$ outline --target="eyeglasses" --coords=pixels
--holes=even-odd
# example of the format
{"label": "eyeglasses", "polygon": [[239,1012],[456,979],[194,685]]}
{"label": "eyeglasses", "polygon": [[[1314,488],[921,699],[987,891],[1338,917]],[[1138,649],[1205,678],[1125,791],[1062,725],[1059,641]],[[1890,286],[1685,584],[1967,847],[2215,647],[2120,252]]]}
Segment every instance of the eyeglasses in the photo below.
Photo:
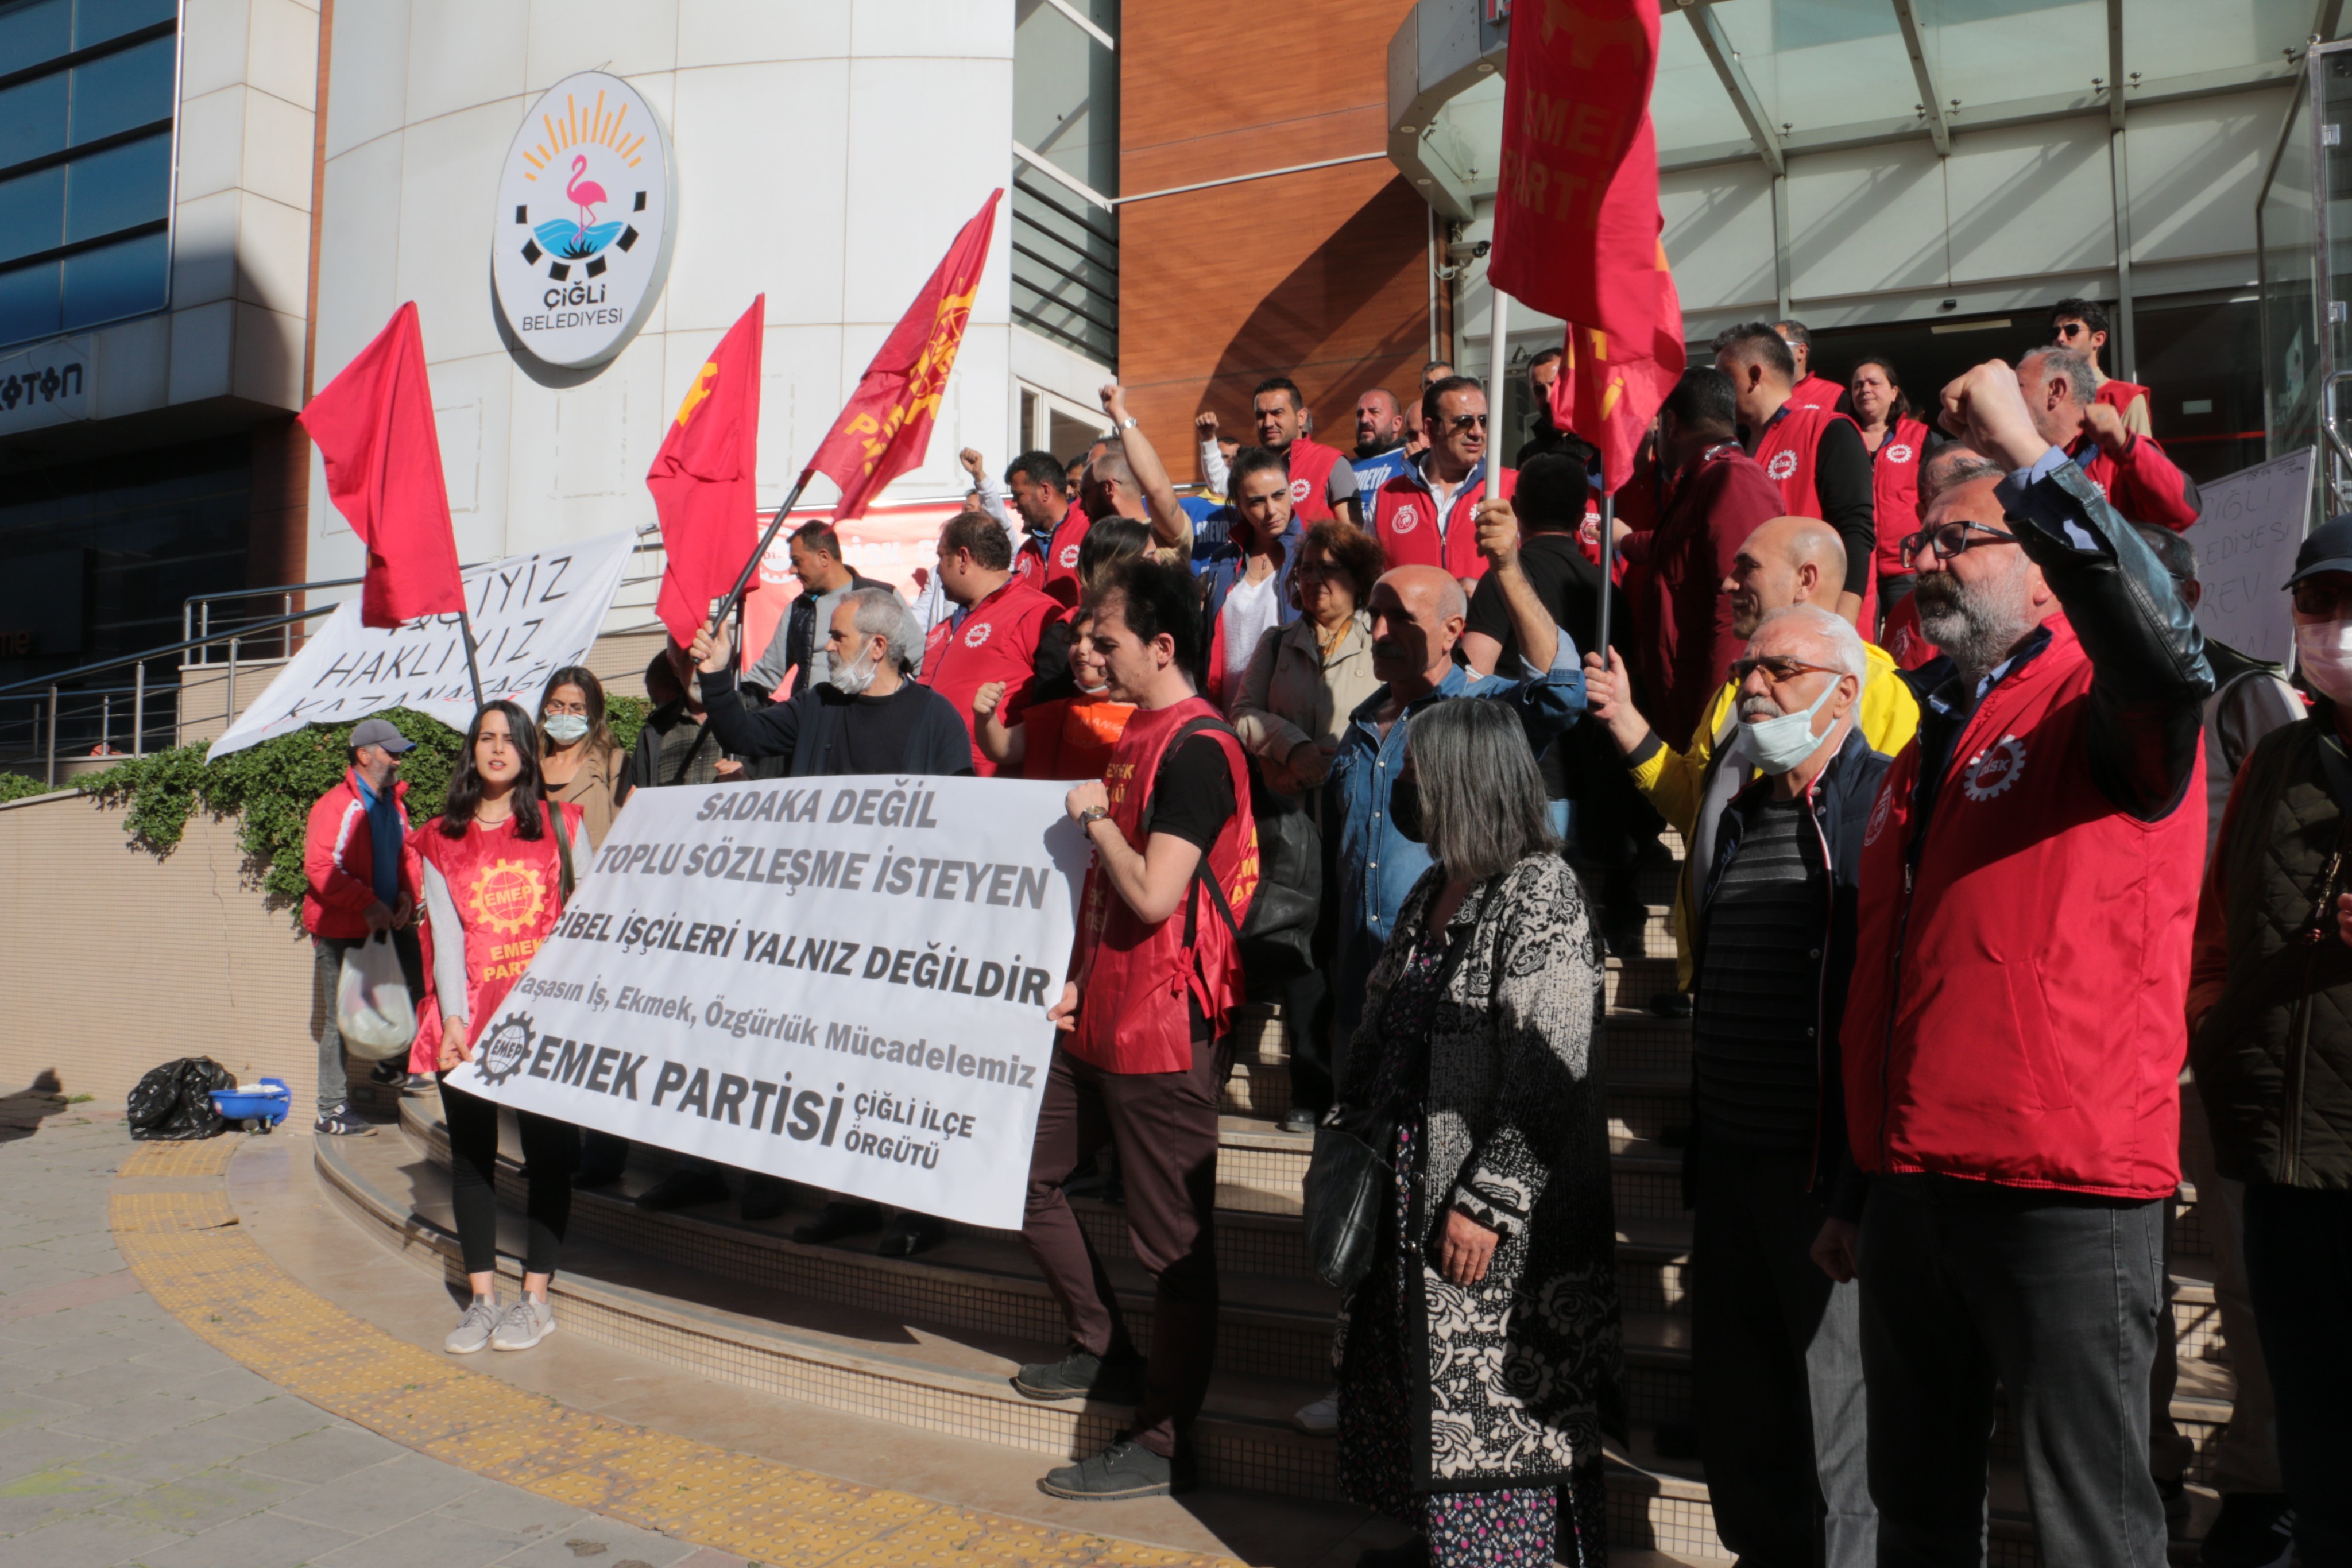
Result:
{"label": "eyeglasses", "polygon": [[2083,323],[2075,321],[2068,321],[2056,324],[2052,329],[2053,338],[2060,340],[2071,339],[2084,332],[2085,329]]}
{"label": "eyeglasses", "polygon": [[[1937,560],[1947,560],[1968,549],[1991,544],[2013,544],[2018,542],[2015,535],[1971,521],[1955,521],[1931,528],[1924,528],[1905,538],[1899,547],[1902,557],[1906,562],[1931,548]],[[1967,537],[1970,531],[1981,533],[1986,538],[1971,541]]]}
{"label": "eyeglasses", "polygon": [[543,708],[543,716],[565,715],[586,716],[588,709],[584,702],[565,702],[559,699],[547,703]]}
{"label": "eyeglasses", "polygon": [[2315,580],[2310,580],[2294,586],[2291,591],[2294,610],[2297,614],[2315,619],[2334,618],[2341,606],[2352,601],[2352,585]]}
{"label": "eyeglasses", "polygon": [[1823,673],[1842,676],[1845,672],[1833,667],[1812,664],[1789,656],[1769,655],[1735,660],[1729,667],[1734,687],[1744,685],[1749,675],[1760,668],[1774,685],[1784,684],[1805,673]]}
{"label": "eyeglasses", "polygon": [[1448,422],[1449,429],[1463,430],[1475,426],[1482,430],[1487,427],[1488,420],[1487,415],[1481,413],[1463,413],[1453,416]]}

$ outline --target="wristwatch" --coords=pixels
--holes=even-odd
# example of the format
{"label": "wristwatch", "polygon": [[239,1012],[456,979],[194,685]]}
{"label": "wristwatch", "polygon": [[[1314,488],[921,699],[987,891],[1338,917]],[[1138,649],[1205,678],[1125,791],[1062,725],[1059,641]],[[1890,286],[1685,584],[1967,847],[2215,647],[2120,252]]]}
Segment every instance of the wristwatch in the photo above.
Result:
{"label": "wristwatch", "polygon": [[1130,415],[1120,421],[1119,429],[1124,430],[1135,428],[1139,422],[1135,416]]}
{"label": "wristwatch", "polygon": [[1095,822],[1106,819],[1110,814],[1104,807],[1091,806],[1082,810],[1078,818],[1082,827],[1082,831]]}

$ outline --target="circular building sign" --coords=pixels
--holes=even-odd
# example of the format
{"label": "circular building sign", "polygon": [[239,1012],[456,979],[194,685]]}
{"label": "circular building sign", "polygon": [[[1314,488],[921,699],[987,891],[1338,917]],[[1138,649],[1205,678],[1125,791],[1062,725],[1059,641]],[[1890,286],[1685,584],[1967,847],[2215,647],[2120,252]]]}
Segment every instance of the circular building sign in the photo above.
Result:
{"label": "circular building sign", "polygon": [[587,71],[559,81],[531,106],[504,160],[494,222],[492,267],[493,289],[507,325],[529,353],[551,366],[590,367],[612,358],[634,336],[660,296],[671,249],[673,176],[668,140],[651,107],[624,79]]}

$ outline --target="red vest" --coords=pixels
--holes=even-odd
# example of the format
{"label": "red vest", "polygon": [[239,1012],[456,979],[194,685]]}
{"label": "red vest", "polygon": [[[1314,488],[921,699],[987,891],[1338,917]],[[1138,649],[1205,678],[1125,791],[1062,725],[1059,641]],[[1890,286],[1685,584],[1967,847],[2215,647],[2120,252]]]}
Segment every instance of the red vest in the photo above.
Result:
{"label": "red vest", "polygon": [[2113,406],[2119,414],[2128,414],[2131,404],[2137,400],[2149,396],[2150,388],[2110,377],[2099,384],[2095,394],[2095,401]]}
{"label": "red vest", "polygon": [[1328,483],[1334,465],[1344,458],[1342,453],[1303,435],[1294,440],[1286,455],[1295,516],[1307,523],[1334,517],[1328,502]]}
{"label": "red vest", "polygon": [[1874,508],[1877,540],[1873,570],[1865,580],[1861,627],[1866,639],[1872,635],[1877,622],[1877,581],[1880,577],[1900,575],[1907,570],[1901,558],[1900,542],[1919,527],[1918,478],[1928,434],[1927,427],[1920,421],[1898,416],[1873,457]]}
{"label": "red vest", "polygon": [[[1475,470],[1456,493],[1440,528],[1435,499],[1416,464],[1408,462],[1382,486],[1372,500],[1371,524],[1383,549],[1389,569],[1410,564],[1439,566],[1456,578],[1482,578],[1488,563],[1476,548],[1475,510],[1485,493],[1483,471]],[[1501,475],[1500,494],[1507,498],[1516,492],[1516,469],[1504,468]]]}
{"label": "red vest", "polygon": [[1800,407],[1792,402],[1761,433],[1752,455],[1782,494],[1790,515],[1822,518],[1825,515],[1816,489],[1817,452],[1822,429],[1832,423],[1854,423],[1849,417],[1822,409]]}
{"label": "red vest", "polygon": [[[1019,716],[1034,677],[1034,662],[1044,626],[1060,612],[1060,605],[1017,575],[968,612],[959,624],[944,619],[928,634],[920,681],[950,700],[971,730],[976,726],[971,705],[980,686],[1001,680],[1008,686],[1002,708],[1008,723]],[[997,768],[980,750],[975,737],[973,756],[976,775],[992,777]]]}
{"label": "red vest", "polygon": [[1792,386],[1790,401],[1791,406],[1801,409],[1816,409],[1832,412],[1847,389],[1824,378],[1810,373]]}
{"label": "red vest", "polygon": [[554,926],[562,912],[560,852],[552,832],[560,831],[575,842],[583,810],[571,802],[542,802],[542,833],[537,841],[521,840],[510,819],[489,828],[471,827],[457,839],[441,832],[438,816],[409,835],[408,852],[418,859],[417,882],[423,883],[422,862],[430,862],[446,882],[458,915],[459,931],[440,931],[426,921],[419,931],[428,992],[410,1060],[411,1071],[436,1071],[443,1035],[442,998],[433,992],[436,943],[463,943],[467,993],[464,1012],[467,1043],[478,1038]]}
{"label": "red vest", "polygon": [[2184,1011],[2192,930],[2204,861],[2206,796],[2201,751],[2182,802],[2161,821],[2142,824],[2108,804],[2089,778],[2087,712],[2093,667],[2063,615],[2049,619],[2050,644],[1993,688],[1963,727],[1920,841],[1914,845],[1920,747],[1909,745],[1890,768],[1865,831],[1857,918],[1859,941],[1842,1037],[1850,1135],[1857,1163],[1869,1173],[1927,1171],[2032,1188],[2058,1188],[2142,1200],[2170,1197],[2179,1180],[2179,1076],[2188,1046]]}
{"label": "red vest", "polygon": [[1065,608],[1076,607],[1082,593],[1077,570],[1080,549],[1092,521],[1076,502],[1073,501],[1055,531],[1045,559],[1044,575],[1038,586]]}
{"label": "red vest", "polygon": [[[1244,992],[1239,944],[1195,881],[1170,917],[1152,925],[1141,922],[1105,881],[1097,866],[1087,878],[1076,938],[1075,973],[1081,996],[1076,1026],[1066,1045],[1073,1054],[1107,1071],[1123,1073],[1181,1072],[1192,1066],[1190,1000],[1197,1000],[1213,1037],[1223,1037]],[[1167,747],[1187,720],[1221,717],[1213,705],[1197,695],[1160,710],[1134,712],[1112,753],[1106,779],[1111,817],[1129,844],[1142,853],[1150,837],[1142,825],[1150,790]],[[1244,921],[1258,879],[1259,867],[1247,767],[1238,741],[1230,732],[1208,732],[1226,755],[1237,808],[1208,855],[1208,870],[1224,890],[1236,923]]]}

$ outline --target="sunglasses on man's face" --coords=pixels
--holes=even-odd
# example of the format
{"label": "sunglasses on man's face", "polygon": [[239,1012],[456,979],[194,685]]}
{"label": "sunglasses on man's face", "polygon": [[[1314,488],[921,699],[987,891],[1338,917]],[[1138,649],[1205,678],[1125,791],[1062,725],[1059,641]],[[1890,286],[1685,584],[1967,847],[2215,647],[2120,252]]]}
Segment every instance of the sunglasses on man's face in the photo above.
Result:
{"label": "sunglasses on man's face", "polygon": [[1488,419],[1485,413],[1461,413],[1454,416],[1447,422],[1452,430],[1465,430],[1474,426],[1482,430],[1487,428]]}
{"label": "sunglasses on man's face", "polygon": [[2085,329],[2083,323],[2068,321],[2054,325],[2052,329],[2054,340],[2070,340],[2085,332]]}

